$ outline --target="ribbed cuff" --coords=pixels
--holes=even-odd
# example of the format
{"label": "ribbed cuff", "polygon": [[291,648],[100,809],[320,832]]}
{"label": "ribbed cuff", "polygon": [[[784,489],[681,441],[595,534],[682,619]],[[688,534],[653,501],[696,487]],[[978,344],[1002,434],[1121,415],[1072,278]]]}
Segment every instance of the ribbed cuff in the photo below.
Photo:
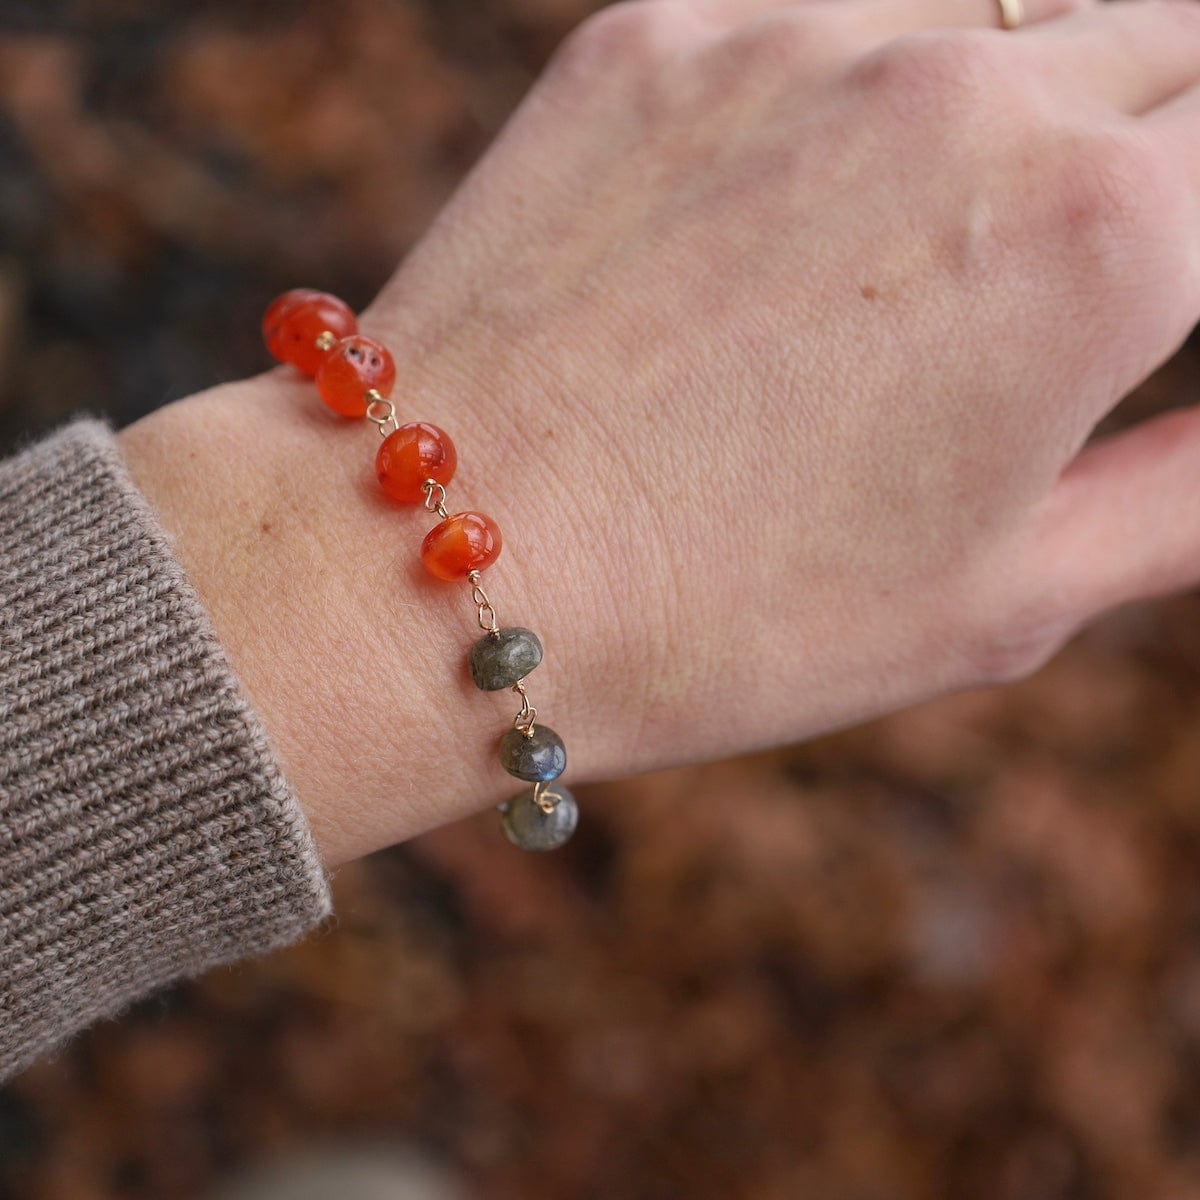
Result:
{"label": "ribbed cuff", "polygon": [[177,978],[295,941],[330,912],[329,889],[306,820],[278,765],[260,721],[242,694],[206,613],[171,550],[167,535],[128,473],[109,423],[86,415],[0,464],[0,1079],[12,1073],[78,1029]]}

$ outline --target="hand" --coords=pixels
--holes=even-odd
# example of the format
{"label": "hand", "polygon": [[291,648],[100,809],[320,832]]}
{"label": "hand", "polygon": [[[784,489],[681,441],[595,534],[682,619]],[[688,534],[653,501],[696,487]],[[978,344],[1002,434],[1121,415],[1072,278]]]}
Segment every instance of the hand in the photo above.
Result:
{"label": "hand", "polygon": [[[1200,413],[1181,411],[1084,448],[1096,421],[1179,344],[1200,314],[1200,3],[1120,0],[1094,8],[1034,0],[1020,31],[999,32],[993,0],[645,0],[604,10],[570,39],[494,146],[359,323],[396,353],[401,420],[428,419],[450,431],[461,456],[449,503],[490,513],[506,535],[505,554],[484,579],[502,622],[536,628],[548,654],[528,686],[543,719],[567,739],[571,784],[808,737],[947,691],[1026,675],[1099,611],[1200,580]],[[388,504],[374,488],[374,431],[324,413],[310,384],[286,368],[173,405],[122,433],[134,474],[158,508],[311,817],[327,862],[337,863],[516,793],[493,756],[513,700],[475,692],[462,662],[477,631],[467,589],[426,578],[416,555],[429,515]]]}

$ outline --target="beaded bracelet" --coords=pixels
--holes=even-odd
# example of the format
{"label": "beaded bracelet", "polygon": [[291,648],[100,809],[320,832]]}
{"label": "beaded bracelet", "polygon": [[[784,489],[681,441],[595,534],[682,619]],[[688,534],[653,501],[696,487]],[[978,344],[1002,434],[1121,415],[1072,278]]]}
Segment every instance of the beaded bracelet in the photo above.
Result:
{"label": "beaded bracelet", "polygon": [[335,412],[347,418],[366,418],[376,425],[383,440],[376,457],[376,473],[384,493],[399,503],[418,503],[441,519],[425,536],[420,553],[427,571],[439,580],[469,582],[483,635],[468,652],[468,667],[475,685],[485,692],[511,688],[521,699],[520,709],[499,743],[499,763],[512,775],[534,787],[499,805],[504,832],[513,844],[525,850],[551,850],[564,844],[574,831],[579,816],[575,799],[557,780],[566,768],[564,741],[549,727],[534,723],[538,712],[529,700],[523,680],[542,660],[543,648],[535,633],[523,627],[499,628],[495,609],[481,585],[481,572],[495,562],[503,546],[500,532],[489,516],[471,511],[450,514],[446,507],[446,488],[456,471],[457,453],[447,433],[426,422],[399,424],[390,395],[397,375],[391,354],[380,342],[358,333],[354,312],[337,297],[309,289],[295,289],[276,298],[265,311],[261,329],[270,354],[313,378],[322,401]]}

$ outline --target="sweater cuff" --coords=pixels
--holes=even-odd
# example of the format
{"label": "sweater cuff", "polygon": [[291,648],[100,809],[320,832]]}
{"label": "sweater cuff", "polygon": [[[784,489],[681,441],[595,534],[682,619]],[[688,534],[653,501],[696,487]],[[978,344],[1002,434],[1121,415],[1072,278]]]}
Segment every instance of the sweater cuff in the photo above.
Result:
{"label": "sweater cuff", "polygon": [[0,464],[0,1079],[11,1074],[68,1035],[172,980],[293,942],[330,912],[328,884],[304,815],[215,635],[211,620],[170,548],[168,536],[129,474],[108,421],[85,415]]}

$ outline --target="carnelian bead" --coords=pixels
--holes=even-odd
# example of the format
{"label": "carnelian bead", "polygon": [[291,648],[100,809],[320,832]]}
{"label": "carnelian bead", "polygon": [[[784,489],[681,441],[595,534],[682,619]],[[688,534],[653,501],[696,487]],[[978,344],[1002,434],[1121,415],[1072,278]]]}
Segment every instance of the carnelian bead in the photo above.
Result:
{"label": "carnelian bead", "polygon": [[329,294],[296,288],[273,301],[264,317],[263,328],[264,338],[272,355],[280,361],[290,363],[308,376],[315,375],[327,353],[317,345],[318,336],[327,330],[341,340],[356,331],[357,323],[353,312],[343,301]]}
{"label": "carnelian bead", "polygon": [[261,328],[264,342],[274,357],[279,357],[276,351],[279,341],[279,327],[284,315],[302,301],[319,294],[315,289],[297,288],[284,293],[274,299],[264,313]]}
{"label": "carnelian bead", "polygon": [[263,315],[261,327],[264,342],[274,357],[280,357],[276,352],[279,335],[279,326],[283,316],[301,301],[320,294],[314,289],[304,288],[296,288],[288,291],[275,298],[268,307]]}
{"label": "carnelian bead", "polygon": [[402,425],[384,439],[377,453],[376,472],[382,489],[390,498],[402,502],[418,502],[424,499],[423,482],[429,478],[444,486],[450,482],[456,469],[457,459],[455,447],[447,434],[432,424],[419,422]]}
{"label": "carnelian bead", "polygon": [[380,343],[363,335],[356,334],[339,340],[326,355],[317,372],[315,381],[320,397],[332,409],[345,417],[361,417],[366,414],[369,402],[366,392],[371,388],[384,397],[390,395],[396,376],[395,366],[389,351]]}
{"label": "carnelian bead", "polygon": [[427,570],[439,579],[453,581],[464,579],[470,571],[485,569],[495,561],[502,549],[502,539],[498,528],[490,518],[478,512],[463,512],[448,517],[432,529],[425,537],[421,551],[422,560]]}

